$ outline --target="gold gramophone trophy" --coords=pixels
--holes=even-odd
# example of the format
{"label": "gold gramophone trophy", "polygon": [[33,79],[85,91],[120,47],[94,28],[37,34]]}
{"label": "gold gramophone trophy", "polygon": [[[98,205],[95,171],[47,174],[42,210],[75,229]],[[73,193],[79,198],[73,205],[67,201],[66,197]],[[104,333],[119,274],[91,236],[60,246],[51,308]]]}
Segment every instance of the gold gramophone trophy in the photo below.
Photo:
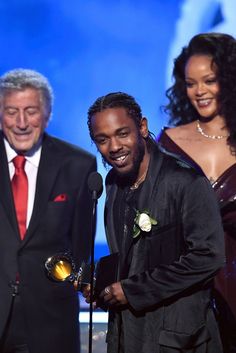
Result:
{"label": "gold gramophone trophy", "polygon": [[45,269],[46,267],[48,277],[53,280],[57,282],[62,282],[67,281],[73,283],[76,290],[81,290],[82,286],[88,284],[90,281],[82,281],[86,277],[84,272],[89,272],[89,265],[84,264],[83,262],[78,272],[76,271],[76,267],[74,261],[69,253],[58,253],[48,258],[45,263]]}
{"label": "gold gramophone trophy", "polygon": [[76,290],[81,291],[83,290],[83,287],[91,283],[93,277],[93,293],[94,299],[99,297],[100,292],[107,286],[117,281],[118,272],[119,264],[119,254],[115,253],[107,256],[101,257],[96,265],[95,271],[93,271],[93,276],[91,279],[92,273],[91,268],[91,264],[87,264],[83,262],[77,273],[76,267],[73,259],[69,253],[58,253],[48,258],[45,263],[45,267],[49,278],[57,282],[62,282],[66,281],[71,282],[74,286]]}

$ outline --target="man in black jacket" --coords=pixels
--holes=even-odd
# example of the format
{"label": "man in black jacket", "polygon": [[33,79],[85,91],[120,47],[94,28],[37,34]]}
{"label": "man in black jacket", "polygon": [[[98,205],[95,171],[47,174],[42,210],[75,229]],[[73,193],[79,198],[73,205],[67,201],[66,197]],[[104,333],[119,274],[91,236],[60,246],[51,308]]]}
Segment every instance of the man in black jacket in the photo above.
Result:
{"label": "man in black jacket", "polygon": [[107,195],[105,209],[105,224],[108,243],[112,253],[119,252],[120,262],[118,281],[105,288],[100,295],[109,307],[109,323],[107,340],[109,353],[164,353],[190,352],[199,353],[221,353],[222,349],[218,331],[211,304],[211,289],[214,275],[224,264],[224,245],[222,225],[215,196],[206,178],[198,174],[188,165],[174,156],[167,154],[160,150],[151,137],[147,125],[147,119],[142,116],[141,110],[134,98],[124,93],[118,92],[98,98],[90,108],[88,114],[88,124],[91,136],[106,163],[112,167],[106,178],[106,187]]}

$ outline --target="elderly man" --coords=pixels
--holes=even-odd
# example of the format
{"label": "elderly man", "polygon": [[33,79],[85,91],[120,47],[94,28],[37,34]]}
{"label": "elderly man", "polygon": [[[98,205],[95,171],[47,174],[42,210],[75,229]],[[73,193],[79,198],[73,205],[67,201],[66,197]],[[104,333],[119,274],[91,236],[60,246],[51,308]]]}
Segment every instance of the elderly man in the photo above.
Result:
{"label": "elderly man", "polygon": [[25,352],[30,353],[79,353],[78,309],[79,311],[78,295],[70,283],[55,283],[46,276],[44,269],[45,260],[55,253],[68,252],[72,254],[78,267],[83,259],[89,256],[89,242],[91,229],[90,218],[92,204],[87,185],[87,176],[96,169],[96,162],[94,157],[82,150],[45,133],[52,107],[52,90],[46,78],[33,70],[17,69],[8,72],[0,78],[0,120],[1,124],[0,145],[0,286],[0,352],[5,353]]}

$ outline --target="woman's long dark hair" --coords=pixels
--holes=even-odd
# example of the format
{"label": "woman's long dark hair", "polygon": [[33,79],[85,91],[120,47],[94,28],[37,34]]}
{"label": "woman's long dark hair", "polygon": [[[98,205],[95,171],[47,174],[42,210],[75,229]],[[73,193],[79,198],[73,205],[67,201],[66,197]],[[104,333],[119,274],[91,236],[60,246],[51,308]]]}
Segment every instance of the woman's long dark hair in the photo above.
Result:
{"label": "woman's long dark hair", "polygon": [[194,55],[206,55],[212,57],[212,63],[216,68],[216,73],[219,84],[220,90],[219,96],[218,96],[220,108],[219,114],[225,118],[226,126],[230,132],[230,136],[228,137],[227,141],[230,146],[233,153],[236,154],[236,42],[235,38],[227,34],[219,33],[203,33],[195,36],[190,40],[189,45],[183,48],[179,56],[175,59],[173,72],[174,84],[166,91],[166,95],[170,102],[164,107],[164,111],[170,116],[169,123],[176,126],[188,123],[198,119],[199,116],[196,110],[192,105],[187,96],[185,78],[185,66],[190,57]]}

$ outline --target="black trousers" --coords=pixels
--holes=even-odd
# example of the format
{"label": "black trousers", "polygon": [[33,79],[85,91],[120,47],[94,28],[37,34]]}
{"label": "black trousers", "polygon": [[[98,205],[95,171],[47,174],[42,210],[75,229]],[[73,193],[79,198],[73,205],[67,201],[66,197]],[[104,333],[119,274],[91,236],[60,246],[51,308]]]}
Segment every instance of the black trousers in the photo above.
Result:
{"label": "black trousers", "polygon": [[27,344],[24,318],[20,299],[20,295],[15,295],[17,296],[12,297],[12,302],[11,309],[7,323],[5,329],[3,336],[0,341],[0,353],[30,353]]}

